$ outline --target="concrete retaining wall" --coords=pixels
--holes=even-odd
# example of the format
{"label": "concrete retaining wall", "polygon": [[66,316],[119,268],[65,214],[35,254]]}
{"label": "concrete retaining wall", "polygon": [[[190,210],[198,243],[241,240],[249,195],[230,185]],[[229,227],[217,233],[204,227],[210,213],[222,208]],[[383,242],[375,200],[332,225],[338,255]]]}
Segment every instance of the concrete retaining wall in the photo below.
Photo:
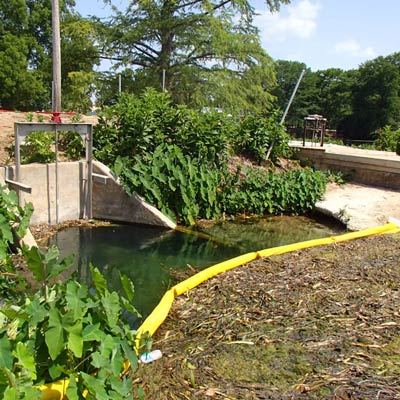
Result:
{"label": "concrete retaining wall", "polygon": [[[147,203],[138,195],[128,196],[109,169],[99,162],[93,162],[93,191],[92,200],[93,218],[124,222],[161,226],[170,229],[175,229],[175,223],[165,216],[158,210]],[[34,205],[34,212],[31,220],[32,224],[46,223],[51,224],[56,224],[56,185],[55,164],[30,164],[21,166],[19,182],[31,188],[31,192],[19,190],[21,203],[30,202]],[[59,222],[83,218],[87,213],[87,201],[86,162],[64,162],[58,164],[59,188]],[[15,180],[15,166],[0,167],[0,181]]]}
{"label": "concrete retaining wall", "polygon": [[384,153],[381,157],[376,153],[369,155],[366,152],[365,155],[355,154],[343,154],[331,152],[327,152],[324,148],[314,147],[302,147],[298,146],[296,149],[297,158],[315,166],[317,169],[324,170],[340,171],[349,175],[352,181],[370,185],[400,190],[400,157],[385,157]]}

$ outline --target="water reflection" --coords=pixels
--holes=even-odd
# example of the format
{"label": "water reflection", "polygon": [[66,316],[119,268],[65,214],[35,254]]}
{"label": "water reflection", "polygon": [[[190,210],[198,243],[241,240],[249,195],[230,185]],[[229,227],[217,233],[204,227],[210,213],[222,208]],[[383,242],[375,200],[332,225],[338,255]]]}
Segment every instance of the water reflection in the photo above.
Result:
{"label": "water reflection", "polygon": [[144,317],[150,313],[168,288],[176,283],[170,273],[171,268],[175,270],[185,268],[189,265],[194,268],[201,269],[244,253],[285,244],[337,234],[344,230],[339,227],[318,223],[311,219],[303,217],[274,217],[272,218],[221,223],[204,230],[201,235],[165,230],[149,227],[127,225],[90,228],[77,227],[58,232],[47,244],[56,244],[64,255],[75,253],[75,268],[81,281],[89,280],[88,265],[92,263],[101,270],[113,290],[119,290],[119,272],[124,273],[131,278],[135,286],[135,305]]}

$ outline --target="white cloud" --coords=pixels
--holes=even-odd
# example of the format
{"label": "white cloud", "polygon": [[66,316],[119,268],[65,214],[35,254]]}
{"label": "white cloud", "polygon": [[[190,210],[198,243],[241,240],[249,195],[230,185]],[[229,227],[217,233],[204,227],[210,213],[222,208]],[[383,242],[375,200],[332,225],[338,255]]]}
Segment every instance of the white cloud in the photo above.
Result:
{"label": "white cloud", "polygon": [[363,48],[357,40],[353,39],[349,39],[338,43],[334,46],[334,52],[340,54],[345,54],[357,57],[363,57],[372,58],[376,56],[374,49],[370,47]]}
{"label": "white cloud", "polygon": [[295,37],[297,38],[306,39],[312,36],[317,27],[317,19],[319,11],[321,7],[318,2],[312,2],[309,0],[302,0],[294,4],[286,7],[288,13],[283,13],[283,6],[280,13],[271,13],[268,11],[261,11],[255,18],[255,24],[260,30],[261,37],[263,43],[282,42],[289,38]]}

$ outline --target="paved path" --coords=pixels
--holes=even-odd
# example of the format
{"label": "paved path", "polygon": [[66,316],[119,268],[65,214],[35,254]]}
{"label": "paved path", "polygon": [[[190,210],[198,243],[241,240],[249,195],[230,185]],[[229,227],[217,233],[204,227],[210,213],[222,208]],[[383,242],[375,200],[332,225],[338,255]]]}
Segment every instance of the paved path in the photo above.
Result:
{"label": "paved path", "polygon": [[[400,156],[394,152],[363,149],[340,145],[332,144],[324,144],[323,148],[326,153],[354,155],[359,156],[389,160],[393,160],[400,161]],[[299,147],[303,147],[301,141],[290,141],[289,144],[290,146]],[[312,144],[310,142],[306,142],[306,148],[322,148],[318,145]]]}
{"label": "paved path", "polygon": [[316,204],[317,210],[325,214],[332,216],[345,224],[349,230],[355,231],[381,225],[387,222],[390,216],[400,220],[400,191],[395,191],[383,188],[374,187],[353,183],[349,183],[344,185],[330,184],[322,200]]}
{"label": "paved path", "polygon": [[[400,191],[391,190],[385,188],[369,186],[352,182],[344,185],[330,184],[322,200],[316,204],[317,210],[326,214],[332,216],[347,225],[348,229],[355,231],[372,227],[386,223],[391,216],[400,220]],[[323,147],[326,153],[351,155],[356,156],[382,159],[400,161],[400,156],[393,152],[360,149],[351,147],[332,144],[325,144]],[[298,141],[291,141],[289,145],[296,146],[302,146],[302,142]],[[320,146],[306,142],[306,147],[321,148]]]}

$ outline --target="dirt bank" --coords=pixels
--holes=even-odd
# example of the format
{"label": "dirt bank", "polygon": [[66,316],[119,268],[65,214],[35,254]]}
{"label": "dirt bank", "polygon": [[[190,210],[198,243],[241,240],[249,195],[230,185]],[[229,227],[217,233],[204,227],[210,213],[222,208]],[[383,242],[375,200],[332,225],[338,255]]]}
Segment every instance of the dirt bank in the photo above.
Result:
{"label": "dirt bank", "polygon": [[400,264],[398,256],[400,248],[400,234],[373,237],[330,246],[319,247],[259,260],[212,279],[177,300],[170,315],[155,335],[153,348],[162,350],[164,357],[150,365],[142,365],[132,378],[145,388],[146,399],[345,399],[400,399],[400,333]]}

